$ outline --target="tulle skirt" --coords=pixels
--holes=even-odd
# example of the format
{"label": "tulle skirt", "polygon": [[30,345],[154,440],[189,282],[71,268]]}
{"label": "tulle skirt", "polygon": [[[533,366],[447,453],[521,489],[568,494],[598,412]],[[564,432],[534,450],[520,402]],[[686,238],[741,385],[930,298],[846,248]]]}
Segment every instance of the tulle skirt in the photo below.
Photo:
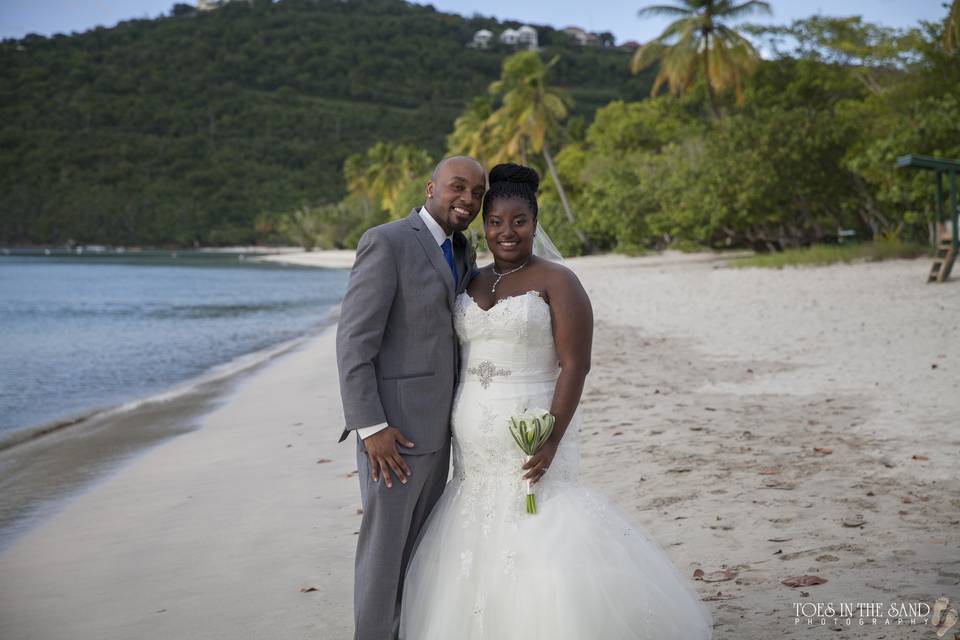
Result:
{"label": "tulle skirt", "polygon": [[[538,514],[530,515],[525,512],[525,484],[519,480],[522,460],[506,429],[483,427],[504,422],[504,414],[491,418],[499,406],[514,406],[506,396],[490,406],[490,392],[468,387],[458,392],[454,424],[454,476],[431,514],[407,572],[402,599],[400,640],[696,640],[712,638],[712,618],[688,579],[681,575],[650,535],[599,492],[579,484],[577,476],[576,418],[550,470],[535,487]],[[549,405],[553,384],[511,390],[538,406]],[[495,467],[494,459],[510,468],[509,473]]]}

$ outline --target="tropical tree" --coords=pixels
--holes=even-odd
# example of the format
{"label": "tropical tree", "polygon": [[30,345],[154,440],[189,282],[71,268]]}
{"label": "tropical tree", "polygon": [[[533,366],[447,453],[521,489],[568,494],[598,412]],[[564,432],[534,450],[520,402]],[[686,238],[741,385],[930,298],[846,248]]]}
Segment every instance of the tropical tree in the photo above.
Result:
{"label": "tropical tree", "polygon": [[834,17],[817,15],[795,20],[788,26],[746,26],[745,30],[756,36],[770,37],[773,50],[780,56],[780,40],[785,39],[794,45],[792,52],[788,49],[785,53],[790,57],[824,63],[847,71],[873,93],[881,94],[891,85],[899,83],[905,69],[919,60],[923,38],[919,29],[896,29],[864,21],[860,16]]}
{"label": "tropical tree", "polygon": [[342,249],[355,247],[362,233],[370,227],[387,221],[385,215],[374,202],[364,195],[349,195],[339,202],[316,206],[304,205],[280,217],[277,222],[278,231],[291,241],[298,243],[308,252],[316,248],[325,249]]}
{"label": "tropical tree", "polygon": [[714,94],[733,86],[738,106],[743,106],[742,78],[753,73],[760,56],[749,41],[723,22],[739,18],[755,11],[771,14],[769,3],[757,0],[735,4],[730,0],[680,0],[680,6],[662,5],[647,6],[638,12],[638,16],[661,15],[678,17],[657,38],[638,48],[631,59],[631,71],[635,74],[659,61],[659,70],[652,87],[651,95],[655,95],[665,82],[673,95],[680,95],[690,87],[698,76],[702,74],[711,113],[720,118]]}
{"label": "tropical tree", "polygon": [[525,164],[527,151],[541,154],[547,165],[566,217],[584,248],[589,246],[587,238],[576,225],[576,219],[557,172],[548,141],[548,134],[558,128],[560,122],[566,118],[571,100],[565,93],[548,85],[546,79],[548,71],[560,59],[556,56],[546,65],[536,52],[526,51],[514,54],[504,61],[500,79],[490,85],[490,93],[501,98],[501,105],[488,119],[494,141],[499,140],[499,148],[490,162],[500,162],[518,158]]}
{"label": "tropical tree", "polygon": [[455,120],[453,130],[447,137],[447,147],[450,154],[472,156],[490,169],[488,160],[495,155],[500,146],[499,141],[495,140],[490,117],[493,112],[492,100],[486,96],[477,96],[468,104],[464,113]]}
{"label": "tropical tree", "polygon": [[349,193],[365,195],[377,201],[384,210],[393,213],[400,194],[408,183],[431,169],[433,161],[426,152],[411,145],[382,142],[378,142],[367,150],[366,154],[354,154],[348,157],[344,164],[344,175]]}
{"label": "tropical tree", "polygon": [[954,0],[952,4],[944,25],[944,30],[942,38],[943,47],[947,53],[953,53],[960,50],[960,0]]}
{"label": "tropical tree", "polygon": [[318,220],[315,209],[307,206],[301,206],[279,219],[279,230],[289,239],[299,244],[305,251],[310,252],[316,247],[319,233]]}

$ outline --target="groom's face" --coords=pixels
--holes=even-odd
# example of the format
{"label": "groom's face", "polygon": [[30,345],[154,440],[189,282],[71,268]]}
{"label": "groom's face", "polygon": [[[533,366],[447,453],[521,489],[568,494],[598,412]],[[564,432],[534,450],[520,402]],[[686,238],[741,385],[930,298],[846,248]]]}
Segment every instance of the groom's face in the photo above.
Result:
{"label": "groom's face", "polygon": [[479,213],[486,188],[486,175],[481,165],[471,158],[450,158],[438,167],[434,177],[427,184],[427,208],[429,212],[446,233],[465,230]]}

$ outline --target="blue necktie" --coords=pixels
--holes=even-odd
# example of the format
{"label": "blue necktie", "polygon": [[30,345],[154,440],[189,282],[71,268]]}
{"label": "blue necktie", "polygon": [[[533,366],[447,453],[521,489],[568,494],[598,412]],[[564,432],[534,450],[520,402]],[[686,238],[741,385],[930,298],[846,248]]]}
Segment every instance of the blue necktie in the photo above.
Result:
{"label": "blue necktie", "polygon": [[449,238],[444,240],[441,246],[444,255],[453,275],[454,286],[456,287],[458,280],[456,267],[454,261],[451,242]]}

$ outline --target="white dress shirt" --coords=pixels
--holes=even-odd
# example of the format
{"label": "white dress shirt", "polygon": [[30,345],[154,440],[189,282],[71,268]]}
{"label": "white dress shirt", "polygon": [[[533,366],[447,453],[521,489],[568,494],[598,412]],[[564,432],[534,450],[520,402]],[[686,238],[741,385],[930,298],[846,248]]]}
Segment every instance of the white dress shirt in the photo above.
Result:
{"label": "white dress shirt", "polygon": [[[419,210],[419,214],[425,225],[440,247],[445,240],[450,240],[452,250],[452,233],[448,236],[428,211],[424,204]],[[389,425],[386,421],[382,423],[356,429],[359,436],[364,439],[384,429]]]}

